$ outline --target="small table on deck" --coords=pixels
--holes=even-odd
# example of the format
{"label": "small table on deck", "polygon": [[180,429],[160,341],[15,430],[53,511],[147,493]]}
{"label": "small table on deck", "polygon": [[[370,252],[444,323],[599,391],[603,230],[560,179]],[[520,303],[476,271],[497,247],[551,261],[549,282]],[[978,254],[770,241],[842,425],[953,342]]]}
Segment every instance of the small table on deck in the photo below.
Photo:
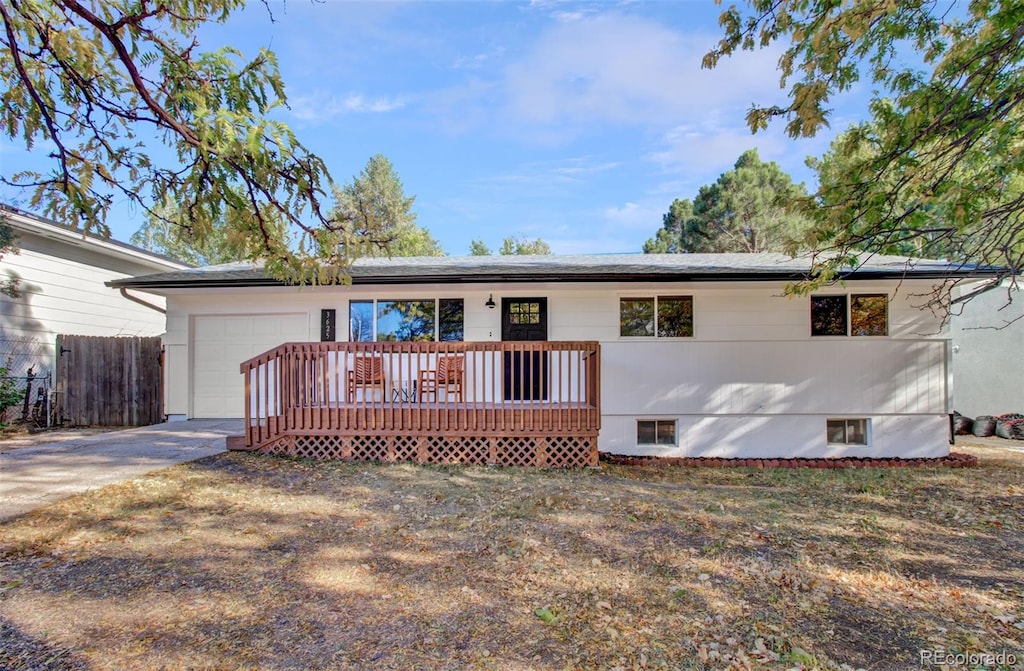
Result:
{"label": "small table on deck", "polygon": [[392,391],[392,400],[400,402],[415,402],[417,393],[417,384],[415,380],[406,382],[401,380],[391,380],[390,384]]}

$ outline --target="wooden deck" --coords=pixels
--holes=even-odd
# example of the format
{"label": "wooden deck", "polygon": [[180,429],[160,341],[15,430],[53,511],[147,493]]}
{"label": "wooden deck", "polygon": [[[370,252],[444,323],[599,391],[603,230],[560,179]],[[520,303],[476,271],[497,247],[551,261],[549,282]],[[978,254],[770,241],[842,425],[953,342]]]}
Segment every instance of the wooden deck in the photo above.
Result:
{"label": "wooden deck", "polygon": [[[246,416],[245,449],[318,458],[405,460],[438,463],[472,463],[541,466],[584,466],[597,464],[597,435],[600,428],[600,345],[595,342],[534,342],[439,343],[393,342],[367,343],[286,343],[240,365],[245,378]],[[457,377],[444,372],[447,365],[458,372]]]}

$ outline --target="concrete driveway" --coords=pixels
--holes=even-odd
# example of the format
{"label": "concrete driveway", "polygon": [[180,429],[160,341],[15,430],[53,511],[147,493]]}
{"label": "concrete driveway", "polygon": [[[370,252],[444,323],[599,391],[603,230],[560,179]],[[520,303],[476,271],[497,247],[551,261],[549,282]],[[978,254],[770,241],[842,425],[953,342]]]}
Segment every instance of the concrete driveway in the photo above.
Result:
{"label": "concrete driveway", "polygon": [[242,433],[243,419],[226,420],[196,420],[166,423],[133,429],[90,435],[76,439],[45,443],[0,453],[0,520],[16,516],[72,495],[137,477],[146,473],[225,451],[225,436]]}

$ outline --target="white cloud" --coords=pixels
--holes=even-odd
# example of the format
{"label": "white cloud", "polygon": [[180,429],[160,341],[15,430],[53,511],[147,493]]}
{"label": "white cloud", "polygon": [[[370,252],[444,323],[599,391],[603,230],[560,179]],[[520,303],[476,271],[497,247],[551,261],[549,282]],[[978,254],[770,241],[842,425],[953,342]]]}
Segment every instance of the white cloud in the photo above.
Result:
{"label": "white cloud", "polygon": [[555,11],[551,13],[552,18],[559,22],[566,23],[580,20],[592,12],[581,10],[576,10],[574,11]]}
{"label": "white cloud", "polygon": [[570,0],[530,0],[527,10],[544,13],[557,22],[570,22],[577,21],[585,17],[594,15],[600,12],[599,7],[589,4],[583,4]]}
{"label": "white cloud", "polygon": [[345,111],[358,112],[386,112],[402,108],[406,103],[404,99],[399,97],[389,99],[384,97],[374,98],[367,98],[360,94],[351,94],[346,97],[342,103],[342,107]]}
{"label": "white cloud", "polygon": [[459,70],[480,70],[487,66],[495,60],[499,59],[505,55],[505,48],[501,47],[495,47],[489,51],[475,54],[471,56],[458,58],[452,65],[452,69]]}
{"label": "white cloud", "polygon": [[651,20],[616,14],[608,14],[555,24],[541,36],[523,60],[507,68],[505,82],[511,114],[525,122],[542,124],[586,122],[590,121],[640,125],[670,123],[698,116],[707,108],[767,98],[771,90],[777,91],[776,57],[769,51],[739,54],[725,61],[713,72],[701,69],[701,59],[716,38],[706,35],[690,35],[672,30]]}
{"label": "white cloud", "polygon": [[586,184],[589,177],[618,168],[620,163],[613,161],[607,161],[591,156],[581,156],[579,157],[569,157],[555,161],[533,162],[521,165],[513,172],[483,177],[477,180],[477,184],[510,185],[528,185],[541,191],[560,190],[569,184]]}
{"label": "white cloud", "polygon": [[704,173],[710,170],[722,170],[730,168],[743,152],[756,147],[762,160],[775,160],[786,155],[787,150],[793,147],[777,133],[767,131],[753,135],[745,127],[723,127],[711,122],[701,123],[681,125],[671,129],[661,139],[659,148],[650,154],[649,158],[667,170],[685,174],[697,171]]}
{"label": "white cloud", "polygon": [[815,138],[794,140],[786,136],[781,124],[772,125],[766,130],[753,134],[744,126],[724,126],[710,120],[703,123],[679,125],[664,133],[653,150],[645,157],[659,167],[663,174],[669,176],[667,184],[675,188],[680,197],[694,197],[700,185],[714,182],[722,172],[731,169],[741,154],[750,149],[757,149],[762,161],[774,161],[797,182],[803,181],[809,185],[814,181],[814,173],[804,164],[807,156],[820,154],[827,145],[832,133],[827,132]]}
{"label": "white cloud", "polygon": [[345,113],[386,113],[406,107],[407,101],[404,97],[370,97],[360,93],[351,93],[345,96],[330,95],[319,89],[310,94],[294,96],[289,99],[289,105],[292,115],[299,120],[314,123],[323,123]]}
{"label": "white cloud", "polygon": [[662,216],[668,207],[663,203],[659,204],[650,203],[640,204],[633,202],[628,202],[621,206],[609,206],[603,212],[603,219],[617,229],[623,229],[644,231],[652,235],[661,224]]}

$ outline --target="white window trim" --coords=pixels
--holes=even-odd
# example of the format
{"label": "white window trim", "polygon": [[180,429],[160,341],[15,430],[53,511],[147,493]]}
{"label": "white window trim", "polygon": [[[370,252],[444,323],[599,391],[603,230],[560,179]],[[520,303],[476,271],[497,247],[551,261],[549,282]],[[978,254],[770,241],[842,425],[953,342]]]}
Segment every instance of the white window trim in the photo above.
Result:
{"label": "white window trim", "polygon": [[[826,434],[826,445],[830,447],[840,447],[849,448],[870,447],[872,444],[872,421],[870,417],[827,417],[825,430]],[[845,422],[856,421],[864,422],[864,435],[865,441],[861,443],[845,441],[846,442],[830,442],[828,432],[828,422],[834,422],[841,421]]]}
{"label": "white window trim", "polygon": [[[666,448],[679,446],[679,422],[677,418],[657,417],[636,417],[637,447],[645,447]],[[673,425],[673,441],[671,444],[651,443],[641,443],[639,439],[639,426],[641,422],[671,422]],[[657,436],[657,426],[655,426],[655,436]]]}

